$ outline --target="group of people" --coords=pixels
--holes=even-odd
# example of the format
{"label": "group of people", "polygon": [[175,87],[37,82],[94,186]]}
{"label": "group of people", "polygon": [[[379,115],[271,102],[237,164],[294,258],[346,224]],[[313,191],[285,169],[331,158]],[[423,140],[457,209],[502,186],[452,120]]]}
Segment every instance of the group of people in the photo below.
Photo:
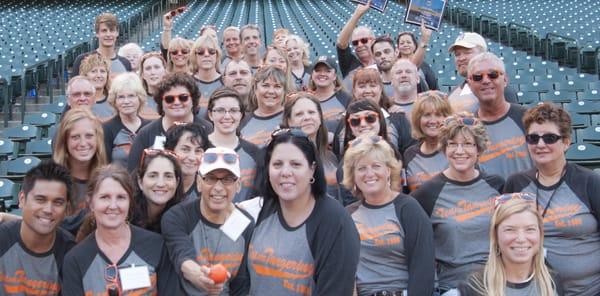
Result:
{"label": "group of people", "polygon": [[[67,88],[68,106],[58,125],[52,158],[27,172],[18,198],[22,216],[0,215],[0,295],[494,295],[600,295],[600,176],[566,160],[565,153],[571,142],[571,117],[563,108],[546,102],[530,109],[518,105],[502,60],[488,51],[485,40],[477,33],[463,32],[448,49],[455,57],[456,70],[466,80],[449,94],[439,91],[435,74],[424,61],[432,31],[422,26],[420,42],[411,32],[401,32],[398,37],[376,36],[369,27],[357,25],[370,8],[360,3],[338,36],[336,60],[324,55],[311,60],[307,42],[285,29],[275,30],[273,44],[264,47],[259,26],[229,27],[220,32],[211,26],[203,27],[196,41],[170,35],[179,10],[165,14],[159,52],[144,52],[136,44],[127,44],[117,52],[118,23],[115,16],[105,12],[96,18],[95,29],[100,48],[76,58]],[[216,274],[224,267],[224,279]]]}

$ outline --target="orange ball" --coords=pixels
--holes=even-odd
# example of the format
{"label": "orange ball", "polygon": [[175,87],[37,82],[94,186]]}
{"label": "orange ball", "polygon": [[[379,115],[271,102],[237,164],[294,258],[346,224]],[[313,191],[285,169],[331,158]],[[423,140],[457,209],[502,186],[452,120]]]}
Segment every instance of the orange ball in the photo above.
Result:
{"label": "orange ball", "polygon": [[226,268],[221,264],[216,264],[211,267],[208,276],[210,278],[217,284],[222,283],[226,281],[228,277],[228,273]]}

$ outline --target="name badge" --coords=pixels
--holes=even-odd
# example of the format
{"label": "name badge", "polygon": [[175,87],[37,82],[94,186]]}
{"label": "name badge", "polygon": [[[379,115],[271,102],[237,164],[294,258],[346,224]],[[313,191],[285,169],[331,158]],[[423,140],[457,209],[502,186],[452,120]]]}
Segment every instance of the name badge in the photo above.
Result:
{"label": "name badge", "polygon": [[230,216],[220,228],[228,237],[234,241],[236,241],[250,223],[252,221],[240,211],[236,208],[234,208]]}
{"label": "name badge", "polygon": [[149,271],[147,266],[135,266],[131,265],[133,266],[128,268],[119,269],[119,273],[121,284],[123,291],[150,287],[151,285],[150,276]]}

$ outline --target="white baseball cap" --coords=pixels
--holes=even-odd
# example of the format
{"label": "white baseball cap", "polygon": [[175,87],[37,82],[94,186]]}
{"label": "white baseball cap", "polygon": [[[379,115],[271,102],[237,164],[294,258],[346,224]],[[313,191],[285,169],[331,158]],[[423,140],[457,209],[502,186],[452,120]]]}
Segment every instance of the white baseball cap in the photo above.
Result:
{"label": "white baseball cap", "polygon": [[467,48],[473,48],[477,46],[482,47],[487,52],[487,44],[485,40],[482,36],[477,33],[471,32],[466,32],[460,34],[456,39],[454,43],[449,47],[448,51],[451,52],[455,49],[453,48],[457,46]]}
{"label": "white baseball cap", "polygon": [[210,148],[205,151],[202,157],[201,163],[199,169],[200,174],[203,176],[215,170],[220,169],[224,169],[229,171],[239,178],[241,174],[240,171],[239,155],[232,149],[221,147],[217,147],[213,148]]}

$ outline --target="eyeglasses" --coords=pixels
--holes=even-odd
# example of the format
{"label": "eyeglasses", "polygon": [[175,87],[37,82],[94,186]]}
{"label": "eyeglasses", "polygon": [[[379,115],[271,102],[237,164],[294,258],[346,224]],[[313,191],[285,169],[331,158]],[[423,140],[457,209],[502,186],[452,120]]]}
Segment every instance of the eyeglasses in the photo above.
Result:
{"label": "eyeglasses", "polygon": [[69,97],[74,98],[86,97],[90,97],[94,95],[92,92],[74,92],[69,94]]}
{"label": "eyeglasses", "polygon": [[185,55],[189,54],[190,50],[188,49],[180,49],[178,50],[173,50],[169,51],[171,55],[177,55],[178,53],[184,55]]}
{"label": "eyeglasses", "polygon": [[363,139],[369,140],[371,144],[376,144],[383,140],[383,139],[381,136],[377,135],[371,135],[367,137],[365,136],[356,138],[349,143],[350,147],[354,147],[359,145],[359,144],[363,143]]}
{"label": "eyeglasses", "polygon": [[458,125],[467,126],[474,126],[478,124],[479,122],[478,118],[472,117],[461,117],[451,116],[445,119],[445,126],[449,125],[453,122],[457,122]]}
{"label": "eyeglasses", "polygon": [[241,110],[238,108],[227,109],[223,108],[215,108],[211,110],[212,113],[221,116],[223,116],[228,113],[233,116],[235,116],[241,114]]}
{"label": "eyeglasses", "polygon": [[456,150],[459,148],[457,147],[462,147],[463,150],[471,150],[476,148],[478,146],[474,143],[467,142],[465,143],[458,143],[450,142],[452,143],[447,143],[446,146],[448,150]]}
{"label": "eyeglasses", "polygon": [[530,193],[526,192],[519,192],[515,193],[511,193],[505,194],[498,196],[494,199],[494,207],[498,209],[498,206],[507,202],[514,199],[519,199],[523,200],[527,202],[535,203],[536,201],[536,196]]}
{"label": "eyeglasses", "polygon": [[308,137],[300,128],[296,128],[295,127],[291,128],[284,128],[278,129],[272,132],[271,137],[272,138],[273,138],[284,135],[290,135],[296,137],[308,138]]}
{"label": "eyeglasses", "polygon": [[185,103],[186,102],[190,99],[190,95],[188,94],[181,94],[175,96],[171,95],[163,96],[163,99],[167,104],[171,104],[175,102],[175,99],[178,99],[181,103]]}
{"label": "eyeglasses", "polygon": [[471,76],[471,80],[477,82],[479,82],[483,80],[486,75],[490,80],[494,80],[498,78],[499,76],[505,74],[501,71],[497,70],[492,70],[487,73],[476,74],[472,74]]}
{"label": "eyeglasses", "polygon": [[109,296],[113,296],[111,295],[117,296],[119,295],[118,276],[118,268],[116,264],[111,264],[107,266],[106,266],[104,274],[105,281],[108,282],[107,288]]}
{"label": "eyeglasses", "polygon": [[348,123],[353,127],[361,126],[360,125],[363,120],[370,124],[376,123],[379,117],[380,116],[376,113],[372,112],[370,113],[358,115],[358,117],[352,117],[348,118]]}
{"label": "eyeglasses", "polygon": [[150,156],[163,155],[167,155],[172,157],[176,160],[180,158],[174,152],[170,150],[162,149],[146,148],[145,150],[144,148],[140,161],[140,165],[139,169],[141,172],[143,166],[146,155]]}
{"label": "eyeglasses", "polygon": [[564,137],[553,133],[552,133],[549,133],[541,135],[535,134],[529,134],[525,136],[526,142],[530,145],[536,145],[538,144],[540,139],[542,139],[545,144],[553,144],[557,142]]}
{"label": "eyeglasses", "polygon": [[202,161],[208,164],[211,164],[217,161],[220,156],[226,164],[234,164],[238,161],[239,157],[237,154],[231,153],[222,153],[210,152],[208,153],[204,153],[203,156]]}
{"label": "eyeglasses", "polygon": [[360,44],[358,43],[364,44],[368,44],[369,41],[372,40],[372,37],[364,37],[366,38],[362,38],[355,40],[352,41],[352,45],[354,46],[358,46]]}
{"label": "eyeglasses", "polygon": [[231,185],[235,183],[238,179],[238,178],[232,175],[228,175],[224,177],[220,178],[210,174],[205,175],[207,176],[202,177],[203,181],[207,184],[210,185],[214,185],[219,181],[221,181],[223,185]]}
{"label": "eyeglasses", "polygon": [[212,48],[206,48],[208,49],[202,48],[200,48],[196,50],[196,55],[204,55],[207,51],[209,55],[213,55],[217,53],[216,49]]}

